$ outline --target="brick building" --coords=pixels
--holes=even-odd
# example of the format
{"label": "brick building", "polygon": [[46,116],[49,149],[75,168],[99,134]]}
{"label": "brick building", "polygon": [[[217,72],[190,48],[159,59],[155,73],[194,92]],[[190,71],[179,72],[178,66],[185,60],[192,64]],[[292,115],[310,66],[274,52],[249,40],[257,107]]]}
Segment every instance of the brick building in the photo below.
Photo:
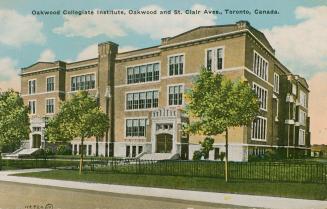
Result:
{"label": "brick building", "polygon": [[[76,91],[85,90],[98,99],[101,109],[106,113],[110,119],[111,128],[104,138],[98,139],[93,138],[87,139],[85,143],[87,155],[97,155],[127,157],[146,156],[150,158],[170,158],[179,156],[183,159],[192,158],[193,152],[200,148],[199,142],[205,136],[187,136],[182,134],[182,125],[190,120],[180,111],[185,106],[183,95],[185,89],[190,88],[195,77],[199,74],[201,66],[205,66],[209,70],[222,73],[231,79],[246,79],[256,92],[261,102],[261,115],[247,127],[230,128],[230,141],[229,152],[231,161],[247,161],[249,155],[263,155],[268,149],[285,148],[291,154],[295,149],[305,153],[310,147],[310,136],[308,110],[308,85],[305,79],[291,73],[275,56],[275,51],[262,33],[254,28],[247,21],[240,21],[235,24],[199,27],[172,37],[163,38],[160,45],[122,53],[118,53],[118,44],[111,42],[99,43],[98,48],[98,57],[76,62],[68,63],[62,61],[50,62],[39,62],[22,69],[21,76],[21,93],[26,104],[30,106],[31,130],[30,139],[25,143],[25,148],[37,148],[47,146],[44,134],[47,118],[52,116],[59,110],[60,102],[65,100]],[[224,152],[224,135],[215,136],[214,150],[210,154],[210,159],[216,159],[220,152]],[[73,153],[78,154],[80,143],[77,139],[71,141]]]}

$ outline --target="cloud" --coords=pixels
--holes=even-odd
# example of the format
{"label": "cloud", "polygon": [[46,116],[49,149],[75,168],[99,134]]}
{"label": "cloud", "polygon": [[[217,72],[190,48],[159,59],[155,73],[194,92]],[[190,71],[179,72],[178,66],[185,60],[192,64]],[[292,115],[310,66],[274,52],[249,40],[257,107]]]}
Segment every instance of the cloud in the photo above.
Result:
{"label": "cloud", "polygon": [[[215,24],[216,16],[212,15],[188,15],[184,14],[178,15],[130,15],[127,10],[127,15],[114,16],[112,15],[98,15],[88,16],[84,15],[78,16],[64,16],[64,25],[53,29],[53,32],[71,37],[76,36],[80,36],[89,38],[101,35],[105,35],[111,38],[126,36],[130,31],[144,35],[148,35],[153,39],[158,39],[163,37],[172,36],[186,31],[195,27]],[[155,10],[159,11],[164,9],[156,5],[149,5],[139,9],[150,11]],[[205,5],[195,4],[190,8],[201,10],[208,9]]]}
{"label": "cloud", "polygon": [[46,39],[41,31],[43,27],[43,23],[37,20],[37,18],[31,15],[27,15],[25,16],[18,13],[14,10],[0,10],[0,44],[8,45],[10,46],[19,47],[24,44],[31,43],[37,44],[41,44],[45,43]]}
{"label": "cloud", "polygon": [[130,51],[138,49],[137,48],[137,47],[126,45],[128,46],[123,46],[118,48],[118,52],[121,53]]}
{"label": "cloud", "polygon": [[[81,51],[77,56],[76,61],[84,60],[94,58],[98,56],[98,44],[92,44]],[[124,52],[133,50],[137,49],[136,47],[127,45],[129,46],[123,46],[118,48],[119,52]]]}
{"label": "cloud", "polygon": [[98,56],[98,46],[97,44],[93,44],[89,46],[82,50],[77,56],[76,61],[84,60],[94,58]]}
{"label": "cloud", "polygon": [[81,36],[88,38],[94,37],[98,35],[104,34],[110,37],[116,37],[125,36],[126,34],[119,24],[120,24],[114,16],[107,16],[95,15],[91,16],[85,15],[79,16],[64,16],[64,25],[53,29],[53,32],[60,34],[63,34],[69,37]]}
{"label": "cloud", "polygon": [[40,55],[39,59],[37,60],[40,61],[47,62],[51,62],[55,61],[55,57],[56,57],[54,52],[50,49],[45,49]]}
{"label": "cloud", "polygon": [[276,54],[284,64],[290,68],[295,73],[310,78],[308,81],[310,89],[309,106],[309,115],[311,118],[311,134],[312,144],[316,143],[320,144],[323,143],[327,144],[327,82],[326,84],[327,76],[327,41],[326,37],[327,31],[327,6],[311,7],[297,7],[295,11],[295,17],[300,21],[294,25],[288,25],[278,26],[263,31],[271,43],[276,49]]}
{"label": "cloud", "polygon": [[6,90],[10,88],[12,88],[18,91],[20,90],[20,80],[18,74],[18,70],[16,67],[17,62],[8,57],[4,57],[6,58],[0,58],[0,90]]}
{"label": "cloud", "polygon": [[327,69],[327,40],[326,36],[327,32],[327,6],[321,6],[312,8],[302,7],[297,7],[295,11],[295,16],[300,22],[294,25],[277,26],[263,31],[271,43],[276,49],[276,54],[293,72],[301,74],[303,76],[309,77],[316,73]]}
{"label": "cloud", "polygon": [[311,90],[309,98],[309,115],[311,118],[310,124],[312,133],[311,137],[312,141],[312,144],[327,144],[327,92],[327,72],[321,72],[314,75],[308,82]]}

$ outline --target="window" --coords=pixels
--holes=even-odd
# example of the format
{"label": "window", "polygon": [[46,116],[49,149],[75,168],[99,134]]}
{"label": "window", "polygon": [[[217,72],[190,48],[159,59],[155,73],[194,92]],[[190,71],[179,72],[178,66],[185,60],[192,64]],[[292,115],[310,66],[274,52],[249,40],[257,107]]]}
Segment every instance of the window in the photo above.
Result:
{"label": "window", "polygon": [[29,106],[29,114],[36,114],[36,101],[34,100],[35,101],[30,101],[28,102]]}
{"label": "window", "polygon": [[88,145],[88,155],[92,155],[92,145]]}
{"label": "window", "polygon": [[251,139],[254,140],[266,141],[267,125],[267,119],[263,117],[258,116],[252,123],[251,135]]}
{"label": "window", "polygon": [[55,79],[54,77],[48,77],[47,79],[46,77],[47,87],[47,92],[49,92],[54,91],[54,87],[55,83],[54,85]]}
{"label": "window", "polygon": [[256,52],[254,52],[254,56],[253,71],[256,75],[263,79],[267,81],[268,79],[268,62],[261,56]]}
{"label": "window", "polygon": [[306,125],[306,112],[302,111],[304,110],[299,110],[299,121],[301,125]]}
{"label": "window", "polygon": [[292,84],[292,94],[297,95],[297,86],[294,84]]}
{"label": "window", "polygon": [[132,146],[132,157],[136,157],[136,149],[137,147],[136,146]]}
{"label": "window", "polygon": [[220,48],[207,49],[206,52],[206,67],[209,71],[216,70],[222,70],[224,66],[224,48],[220,47]]}
{"label": "window", "polygon": [[41,132],[41,127],[33,127],[32,130],[34,132]]}
{"label": "window", "polygon": [[180,75],[182,75],[184,70],[184,55],[179,55],[175,56],[170,56],[169,59],[169,76]]}
{"label": "window", "polygon": [[276,73],[274,73],[274,92],[279,93],[279,75]]}
{"label": "window", "polygon": [[74,155],[78,154],[77,153],[77,144],[74,144]]}
{"label": "window", "polygon": [[276,118],[278,121],[279,113],[279,99],[276,99]]}
{"label": "window", "polygon": [[219,148],[214,148],[214,160],[218,160],[220,156],[219,153]]}
{"label": "window", "polygon": [[136,109],[140,109],[157,108],[158,106],[158,102],[159,92],[157,91],[146,91],[148,92],[144,92],[128,93],[126,96],[126,108],[127,110]]}
{"label": "window", "polygon": [[307,107],[307,96],[305,92],[301,91],[300,92],[300,105],[304,107]]}
{"label": "window", "polygon": [[169,99],[168,103],[170,106],[173,105],[182,105],[183,103],[183,85],[178,85],[176,86],[169,86],[169,96],[168,100]]}
{"label": "window", "polygon": [[126,119],[126,134],[125,132],[126,137],[145,137],[146,135],[146,119]]}
{"label": "window", "polygon": [[154,81],[158,81],[160,76],[159,67],[159,63],[155,63],[151,64],[137,66],[127,68],[127,82],[128,84],[139,83],[149,82]]}
{"label": "window", "polygon": [[85,75],[75,76],[71,78],[71,91],[75,91],[84,90],[94,89],[95,87],[95,74],[89,74]]}
{"label": "window", "polygon": [[126,146],[126,157],[130,157],[130,146]]}
{"label": "window", "polygon": [[253,83],[253,88],[255,92],[258,96],[260,103],[260,108],[263,110],[267,110],[267,90],[257,84]]}
{"label": "window", "polygon": [[28,93],[31,94],[35,94],[36,92],[36,80],[29,80],[28,83]]}
{"label": "window", "polygon": [[299,140],[298,144],[301,145],[305,145],[305,130],[301,129],[299,129]]}
{"label": "window", "polygon": [[142,153],[143,151],[143,146],[138,146],[138,154]]}
{"label": "window", "polygon": [[46,113],[51,113],[49,114],[54,113],[54,99],[46,99]]}

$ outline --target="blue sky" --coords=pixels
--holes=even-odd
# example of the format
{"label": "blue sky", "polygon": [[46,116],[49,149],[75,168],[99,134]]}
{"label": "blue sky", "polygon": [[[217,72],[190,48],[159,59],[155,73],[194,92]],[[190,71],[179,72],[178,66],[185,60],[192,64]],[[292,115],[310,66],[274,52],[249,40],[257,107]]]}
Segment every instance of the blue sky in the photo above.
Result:
{"label": "blue sky", "polygon": [[[52,1],[48,0],[0,0],[0,89],[13,88],[19,90],[20,84],[18,75],[20,68],[28,66],[40,60],[45,61],[63,60],[70,61],[96,57],[96,44],[105,41],[117,42],[122,50],[130,50],[159,44],[162,37],[174,35],[196,27],[205,25],[226,24],[234,23],[240,20],[247,20],[256,28],[262,30],[276,51],[276,55],[291,71],[304,77],[308,80],[311,92],[309,103],[313,138],[319,143],[327,143],[327,81],[327,0],[299,0],[295,1],[277,0],[273,1],[263,0],[167,0],[150,1],[142,0],[137,1],[131,0],[78,0],[73,1],[61,0]],[[55,16],[38,16],[32,15],[32,10],[81,10],[106,9],[110,10],[117,9],[141,9],[178,9],[182,11],[193,8],[202,10],[206,9],[221,10],[227,9],[238,10],[248,9],[252,12],[256,9],[262,9],[266,10],[275,9],[279,11],[278,15],[222,15],[198,15],[124,16],[97,15],[93,16]]]}
{"label": "blue sky", "polygon": [[[195,4],[201,4],[213,9],[252,9],[256,8],[261,9],[276,9],[280,11],[280,15],[268,15],[264,16],[256,15],[222,15],[217,17],[214,24],[224,24],[233,23],[241,19],[245,19],[250,21],[252,25],[260,29],[283,25],[295,24],[299,22],[294,16],[294,9],[299,6],[312,7],[323,4],[323,1],[286,1],[272,1],[252,0],[246,1],[242,0],[228,1],[214,1],[210,0],[206,1],[150,1],[128,1],[124,0],[120,1],[88,0],[72,1],[58,0],[54,1],[34,0],[20,0],[16,1],[8,0],[2,0],[0,3],[0,9],[11,9],[16,11],[22,15],[30,15],[33,10],[84,9],[93,9],[97,8],[104,9],[136,9],[151,5],[157,5],[165,9],[188,9]],[[158,39],[152,39],[147,35],[141,35],[129,30],[129,35],[122,37],[108,37],[105,35],[100,35],[91,38],[77,37],[67,37],[61,34],[56,34],[52,32],[53,28],[58,27],[63,24],[63,16],[35,16],[39,21],[43,22],[42,32],[46,38],[46,43],[42,44],[30,44],[26,43],[23,47],[15,47],[2,45],[0,49],[0,57],[9,56],[17,60],[18,67],[28,66],[38,59],[43,50],[49,48],[57,54],[56,58],[65,60],[67,59],[71,60],[75,58],[79,52],[88,46],[95,43],[110,40],[118,43],[122,46],[126,45],[139,48],[157,44],[161,41]]]}

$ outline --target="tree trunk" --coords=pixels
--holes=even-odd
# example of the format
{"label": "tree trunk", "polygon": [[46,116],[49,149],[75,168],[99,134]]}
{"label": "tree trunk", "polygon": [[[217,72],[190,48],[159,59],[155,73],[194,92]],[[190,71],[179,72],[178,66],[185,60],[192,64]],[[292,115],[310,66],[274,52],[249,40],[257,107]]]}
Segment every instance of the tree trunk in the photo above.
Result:
{"label": "tree trunk", "polygon": [[228,129],[227,127],[225,131],[226,133],[225,138],[226,142],[225,140],[225,144],[226,152],[225,150],[226,155],[224,156],[226,156],[225,161],[225,181],[228,182]]}
{"label": "tree trunk", "polygon": [[84,153],[84,137],[82,137],[81,140],[81,147],[80,151],[81,155],[80,160],[80,165],[79,174],[82,174],[83,169],[83,165]]}

